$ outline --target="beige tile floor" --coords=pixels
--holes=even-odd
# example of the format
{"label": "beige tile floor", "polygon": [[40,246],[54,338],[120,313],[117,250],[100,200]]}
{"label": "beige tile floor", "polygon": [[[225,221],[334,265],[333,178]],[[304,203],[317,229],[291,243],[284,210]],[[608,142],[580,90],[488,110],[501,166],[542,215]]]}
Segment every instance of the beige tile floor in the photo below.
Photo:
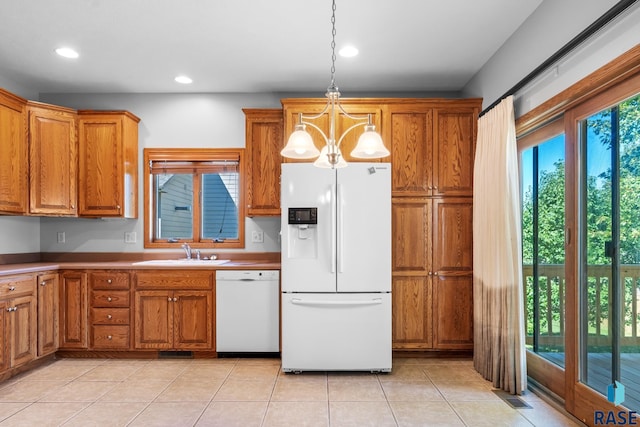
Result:
{"label": "beige tile floor", "polygon": [[513,409],[492,392],[492,387],[475,372],[469,360],[416,359],[395,359],[392,374],[350,373],[305,373],[298,375],[282,373],[277,359],[242,359],[171,360],[132,360],[61,359],[13,378],[0,384],[0,426],[226,426],[287,426],[355,426],[579,426],[530,391],[522,397],[533,409]]}

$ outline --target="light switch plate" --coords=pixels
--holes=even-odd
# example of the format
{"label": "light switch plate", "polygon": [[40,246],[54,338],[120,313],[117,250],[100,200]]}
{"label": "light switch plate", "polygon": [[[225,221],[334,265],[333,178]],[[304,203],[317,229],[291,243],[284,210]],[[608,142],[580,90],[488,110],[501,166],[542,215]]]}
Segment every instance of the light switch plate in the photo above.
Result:
{"label": "light switch plate", "polygon": [[125,232],[124,235],[124,242],[127,243],[136,243],[137,238],[136,233],[137,232]]}
{"label": "light switch plate", "polygon": [[65,232],[57,232],[57,243],[65,243],[66,239],[66,235]]}
{"label": "light switch plate", "polygon": [[255,243],[263,243],[264,241],[264,232],[262,231],[252,231],[252,242]]}

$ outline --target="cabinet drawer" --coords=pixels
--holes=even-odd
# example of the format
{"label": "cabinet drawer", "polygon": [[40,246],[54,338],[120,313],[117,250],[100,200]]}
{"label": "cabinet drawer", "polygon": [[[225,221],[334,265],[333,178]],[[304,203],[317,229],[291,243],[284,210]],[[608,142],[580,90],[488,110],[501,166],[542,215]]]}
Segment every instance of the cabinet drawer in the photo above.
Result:
{"label": "cabinet drawer", "polygon": [[130,312],[128,308],[91,308],[91,317],[93,325],[128,325],[130,320]]}
{"label": "cabinet drawer", "polygon": [[110,348],[125,349],[129,349],[130,339],[130,330],[129,326],[101,325],[93,325],[91,331],[92,347],[95,349],[106,349]]}
{"label": "cabinet drawer", "polygon": [[35,287],[36,283],[35,276],[31,275],[24,275],[20,276],[16,276],[3,278],[0,279],[0,298],[7,297],[11,297],[21,295],[29,295],[35,293]]}
{"label": "cabinet drawer", "polygon": [[129,307],[130,303],[130,295],[129,291],[121,291],[95,290],[91,292],[91,307]]}
{"label": "cabinet drawer", "polygon": [[128,272],[95,272],[90,274],[90,282],[93,289],[129,289],[130,285],[130,277]]}
{"label": "cabinet drawer", "polygon": [[184,289],[191,290],[212,289],[213,280],[211,272],[207,272],[188,270],[173,271],[138,272],[136,275],[136,289],[162,289],[179,290]]}

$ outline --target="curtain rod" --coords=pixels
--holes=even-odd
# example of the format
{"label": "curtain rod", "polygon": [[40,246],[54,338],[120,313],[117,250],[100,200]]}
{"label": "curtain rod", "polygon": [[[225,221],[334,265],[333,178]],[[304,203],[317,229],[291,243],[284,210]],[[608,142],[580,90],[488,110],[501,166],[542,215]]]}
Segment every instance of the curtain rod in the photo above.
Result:
{"label": "curtain rod", "polygon": [[505,98],[516,93],[519,90],[532,81],[545,70],[558,61],[599,30],[614,19],[638,0],[621,0],[594,22],[586,28],[521,80],[498,99],[480,113],[479,118],[501,102]]}

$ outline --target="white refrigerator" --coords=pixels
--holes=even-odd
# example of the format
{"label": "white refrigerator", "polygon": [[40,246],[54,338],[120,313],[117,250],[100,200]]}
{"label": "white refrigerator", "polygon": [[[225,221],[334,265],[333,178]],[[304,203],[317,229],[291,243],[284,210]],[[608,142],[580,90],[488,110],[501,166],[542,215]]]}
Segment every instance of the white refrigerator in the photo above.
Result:
{"label": "white refrigerator", "polygon": [[391,165],[387,163],[352,163],[344,169],[321,169],[308,163],[282,164],[281,186],[282,232],[281,277],[282,301],[282,370],[287,372],[348,370],[354,371],[390,372],[392,364],[391,327]]}

